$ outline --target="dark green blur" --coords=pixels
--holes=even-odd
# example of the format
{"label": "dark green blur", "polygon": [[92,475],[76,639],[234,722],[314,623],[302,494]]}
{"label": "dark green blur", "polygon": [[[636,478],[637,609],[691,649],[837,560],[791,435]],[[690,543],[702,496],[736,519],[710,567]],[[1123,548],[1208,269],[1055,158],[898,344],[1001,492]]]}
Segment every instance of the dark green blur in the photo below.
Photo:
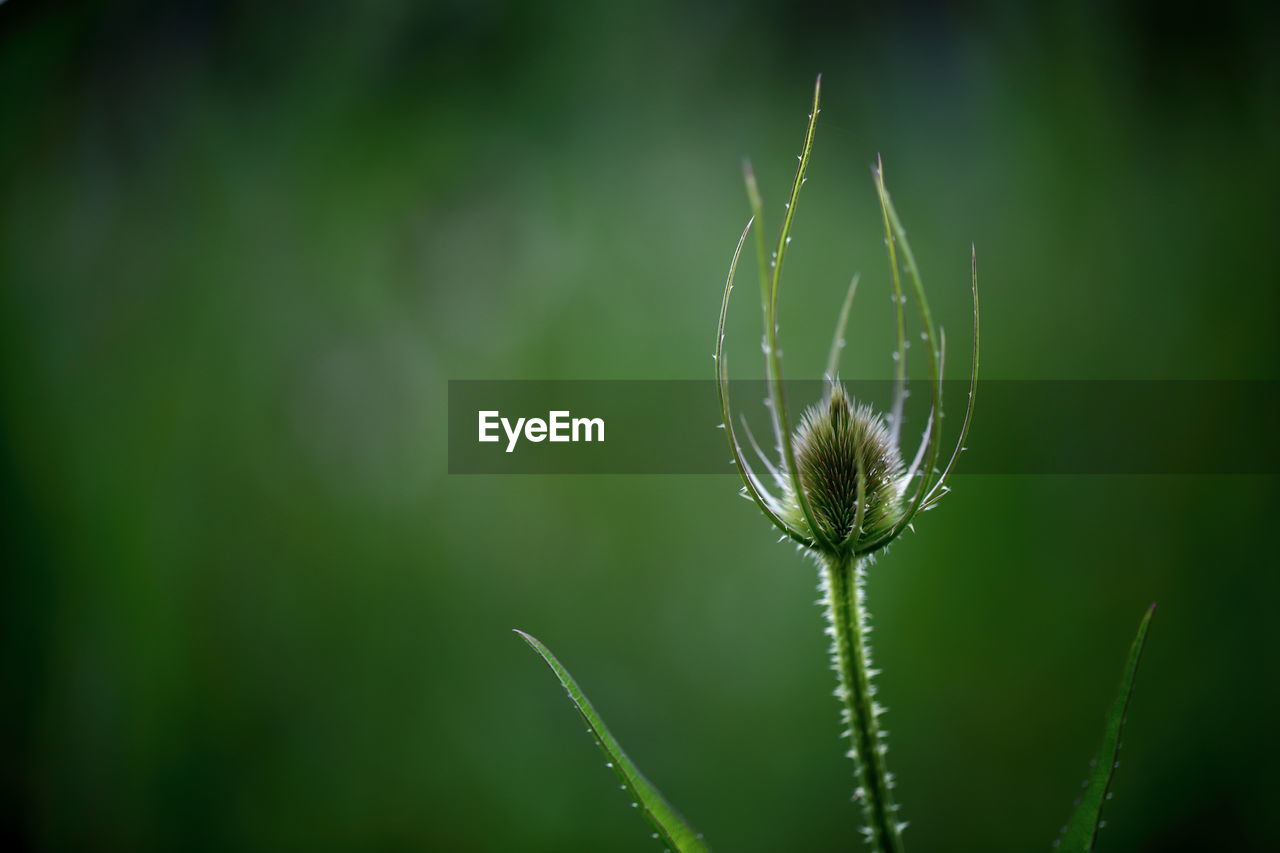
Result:
{"label": "dark green blur", "polygon": [[[844,373],[872,379],[891,376],[887,270],[869,166],[879,152],[939,318],[952,334],[951,377],[966,370],[969,243],[979,250],[986,378],[1275,378],[1280,348],[1280,67],[1276,19],[1257,3],[877,4],[832,19],[815,5],[678,3],[55,4],[15,0],[0,5],[0,480],[3,835],[31,850],[651,851],[656,849],[548,672],[510,628],[534,632],[567,664],[638,764],[722,852],[860,850],[811,565],[777,537],[727,476],[446,476],[446,379],[709,378],[722,279],[747,213],[740,158],[752,156],[774,227],[798,152],[814,74],[823,72],[825,103],[785,278],[780,321],[789,371],[816,377],[848,276],[862,271]],[[1044,851],[1071,810],[1143,607],[1158,600],[1100,850],[1270,850],[1278,847],[1274,681],[1279,648],[1275,477],[958,477],[952,494],[873,568],[870,593],[893,769],[913,851]],[[760,375],[758,304],[749,274],[734,303],[729,346],[736,376]],[[1167,417],[1215,420],[1193,406]]]}

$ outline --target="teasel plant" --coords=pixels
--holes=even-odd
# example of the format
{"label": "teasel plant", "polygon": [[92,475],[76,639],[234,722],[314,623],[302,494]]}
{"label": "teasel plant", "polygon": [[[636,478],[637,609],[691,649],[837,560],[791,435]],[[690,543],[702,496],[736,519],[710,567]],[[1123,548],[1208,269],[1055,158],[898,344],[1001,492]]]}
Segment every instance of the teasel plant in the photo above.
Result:
{"label": "teasel plant", "polygon": [[[934,325],[917,264],[885,185],[883,164],[878,161],[872,172],[882,217],[891,276],[896,338],[893,403],[887,417],[849,397],[838,376],[839,357],[858,279],[853,277],[838,316],[825,371],[826,398],[808,409],[793,433],[785,391],[779,343],[778,292],[797,206],[806,178],[820,107],[821,77],[817,80],[802,149],[775,248],[768,255],[761,196],[749,162],[743,170],[753,215],[736,246],[722,300],[715,354],[717,386],[724,430],[746,495],[777,528],[821,565],[821,587],[844,725],[857,780],[854,799],[861,806],[865,840],[876,851],[901,851],[905,826],[893,794],[894,779],[887,767],[887,734],[878,721],[886,709],[876,699],[865,594],[865,573],[874,557],[907,530],[920,513],[935,506],[947,492],[947,481],[964,446],[973,415],[980,345],[976,249],[971,251],[973,334],[969,393],[959,434],[945,464],[940,466],[942,443],[944,338]],[[724,346],[726,322],[738,261],[750,233],[754,231],[763,316],[767,399],[779,461],[773,464],[742,420],[745,436],[774,483],[774,492],[754,471],[734,423]],[[918,314],[928,358],[931,407],[918,448],[907,466],[901,451],[907,383],[906,289]]]}
{"label": "teasel plant", "polygon": [[[972,345],[968,393],[959,430],[943,459],[945,335],[934,323],[917,263],[885,184],[883,163],[871,168],[884,230],[895,322],[893,397],[887,414],[852,398],[839,379],[839,361],[859,277],[853,277],[840,308],[824,372],[824,398],[807,408],[793,429],[782,372],[778,293],[798,203],[805,182],[820,108],[821,76],[816,81],[802,148],[773,250],[766,236],[761,195],[749,161],[743,167],[751,216],[733,251],[721,301],[714,356],[717,394],[732,461],[742,482],[741,491],[782,535],[820,565],[820,584],[844,729],[855,771],[854,802],[860,807],[864,845],[880,853],[901,853],[906,825],[894,796],[895,781],[887,766],[887,733],[879,723],[886,709],[876,700],[864,579],[872,562],[944,497],[973,421],[980,347],[976,249],[971,247]],[[772,460],[752,434],[745,416],[735,425],[724,345],[730,300],[742,251],[752,235],[760,282],[766,398],[777,461]],[[551,667],[635,808],[644,815],[667,852],[698,853],[711,850],[706,841],[635,766],[569,672],[542,642],[517,628],[517,632]],[[1106,717],[1102,743],[1070,817],[1051,846],[1059,850],[1092,851],[1096,843],[1103,804],[1109,799],[1125,717],[1154,604],[1143,616],[1123,673],[1119,693]],[[909,465],[902,451],[908,371],[907,303],[914,305],[927,355],[930,409]],[[745,448],[749,447],[769,480],[758,475]]]}

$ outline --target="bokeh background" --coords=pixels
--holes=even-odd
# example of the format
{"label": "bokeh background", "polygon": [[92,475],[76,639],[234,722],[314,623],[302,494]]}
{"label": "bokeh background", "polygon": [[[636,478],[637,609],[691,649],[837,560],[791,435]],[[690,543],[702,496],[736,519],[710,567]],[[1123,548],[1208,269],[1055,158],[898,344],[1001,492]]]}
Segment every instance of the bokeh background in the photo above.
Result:
{"label": "bokeh background", "polygon": [[[649,851],[656,849],[544,667],[509,629],[534,631],[562,655],[637,761],[721,851],[846,851],[858,837],[811,566],[781,544],[726,477],[447,476],[445,450],[447,379],[706,378],[725,263],[747,214],[739,161],[752,155],[771,209],[781,208],[816,74],[824,73],[825,103],[782,305],[788,366],[816,376],[847,276],[864,274],[845,373],[890,376],[886,267],[868,166],[880,152],[941,320],[966,342],[968,246],[981,255],[986,378],[1274,379],[1280,346],[1280,38],[1265,3],[854,3],[836,17],[816,3],[47,3],[13,0],[0,6],[0,475],[3,830],[18,847],[39,850]],[[876,568],[870,583],[894,768],[913,850],[1046,850],[1077,792],[1142,608],[1159,601],[1100,850],[1276,850],[1277,581],[1274,477],[968,477]],[[758,374],[755,300],[741,300],[730,336],[740,375]],[[1216,418],[1191,406],[1169,418]]]}

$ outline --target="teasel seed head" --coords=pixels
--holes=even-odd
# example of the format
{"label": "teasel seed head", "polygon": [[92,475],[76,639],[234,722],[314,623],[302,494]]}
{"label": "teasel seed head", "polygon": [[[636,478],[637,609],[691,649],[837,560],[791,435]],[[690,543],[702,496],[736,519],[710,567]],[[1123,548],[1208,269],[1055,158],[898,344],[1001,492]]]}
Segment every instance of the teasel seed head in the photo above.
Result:
{"label": "teasel seed head", "polygon": [[904,467],[900,453],[882,416],[867,405],[854,404],[841,384],[833,383],[824,401],[807,409],[795,434],[794,446],[801,487],[805,492],[817,532],[810,529],[796,495],[789,490],[785,498],[784,519],[818,539],[856,550],[889,531],[902,513],[901,479]]}

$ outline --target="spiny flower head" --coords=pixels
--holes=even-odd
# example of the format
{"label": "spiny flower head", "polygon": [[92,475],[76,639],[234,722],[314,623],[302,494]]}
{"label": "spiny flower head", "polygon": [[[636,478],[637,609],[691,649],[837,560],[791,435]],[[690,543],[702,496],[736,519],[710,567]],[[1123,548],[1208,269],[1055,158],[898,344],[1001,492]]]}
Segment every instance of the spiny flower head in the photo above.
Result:
{"label": "spiny flower head", "polygon": [[[777,299],[783,262],[791,242],[790,230],[809,161],[819,107],[820,77],[775,251],[767,253],[760,195],[749,163],[744,172],[753,214],[735,249],[724,291],[715,353],[717,385],[726,434],[747,495],[784,535],[821,555],[867,555],[887,545],[908,528],[917,514],[934,506],[948,490],[946,481],[962,449],[971,421],[978,368],[978,302],[975,252],[971,259],[973,298],[973,345],[969,395],[958,440],[944,465],[941,460],[942,380],[945,340],[934,328],[917,265],[884,183],[882,163],[872,169],[883,218],[896,317],[895,398],[888,417],[853,401],[836,378],[843,337],[858,279],[852,280],[839,316],[826,369],[828,388],[824,401],[808,409],[794,432],[790,425],[782,378]],[[748,438],[779,489],[776,497],[754,473],[737,436],[729,400],[729,378],[723,350],[730,293],[742,248],[754,228],[765,324],[764,355],[774,436],[781,461],[775,466],[748,431]],[[904,272],[917,310],[929,361],[931,406],[918,449],[907,467],[900,446],[907,375],[906,362]]]}
{"label": "spiny flower head", "polygon": [[[854,549],[889,531],[902,512],[901,478],[904,468],[900,453],[882,416],[865,404],[855,405],[841,385],[833,382],[824,401],[807,409],[795,434],[794,448],[800,476],[800,484],[808,500],[814,523],[822,537],[833,542],[849,542]],[[784,502],[783,519],[801,530],[809,527],[796,494],[788,488]]]}

